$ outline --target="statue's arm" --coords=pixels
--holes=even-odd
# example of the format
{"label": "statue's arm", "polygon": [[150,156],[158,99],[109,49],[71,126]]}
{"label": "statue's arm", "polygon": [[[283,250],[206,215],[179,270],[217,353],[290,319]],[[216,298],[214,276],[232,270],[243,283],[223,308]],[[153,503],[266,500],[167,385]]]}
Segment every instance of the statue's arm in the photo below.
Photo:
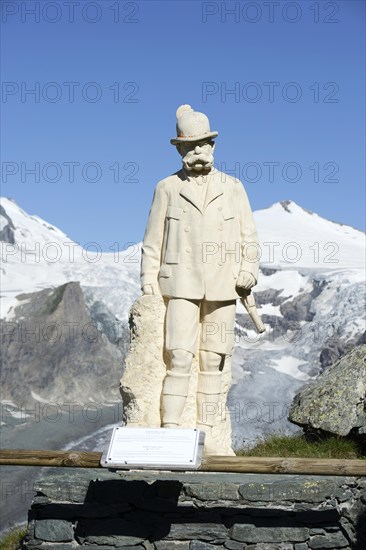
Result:
{"label": "statue's arm", "polygon": [[167,208],[168,200],[167,194],[164,185],[164,181],[162,181],[156,186],[144,236],[141,253],[141,288],[144,294],[159,294],[158,276],[161,260],[161,256],[164,233],[165,220]]}
{"label": "statue's arm", "polygon": [[249,289],[257,283],[259,270],[259,258],[260,254],[258,237],[253,215],[246,192],[242,183],[239,180],[236,184],[239,213],[240,226],[241,248],[241,265],[237,285]]}

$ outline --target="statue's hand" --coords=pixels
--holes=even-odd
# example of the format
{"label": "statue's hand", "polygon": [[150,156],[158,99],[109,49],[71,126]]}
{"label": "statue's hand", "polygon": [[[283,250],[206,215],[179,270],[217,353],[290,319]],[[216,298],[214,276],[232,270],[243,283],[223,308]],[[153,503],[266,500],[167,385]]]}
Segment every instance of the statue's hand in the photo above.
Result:
{"label": "statue's hand", "polygon": [[236,286],[239,287],[243,288],[248,290],[252,288],[256,283],[254,276],[250,273],[245,271],[240,271],[236,282]]}
{"label": "statue's hand", "polygon": [[147,284],[149,285],[144,285],[142,289],[144,295],[155,295],[160,294],[158,287],[155,285]]}

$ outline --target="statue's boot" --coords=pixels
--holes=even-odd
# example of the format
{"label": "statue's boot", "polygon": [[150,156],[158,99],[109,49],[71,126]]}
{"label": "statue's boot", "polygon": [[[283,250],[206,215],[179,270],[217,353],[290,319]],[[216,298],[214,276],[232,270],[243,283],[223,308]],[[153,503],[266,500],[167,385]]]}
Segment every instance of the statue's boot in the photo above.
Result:
{"label": "statue's boot", "polygon": [[217,443],[215,443],[212,430],[215,424],[219,407],[221,395],[221,385],[222,375],[220,371],[216,372],[206,372],[202,371],[198,373],[198,379],[196,399],[197,403],[197,418],[196,427],[205,432],[205,443],[204,450],[205,454],[215,455],[219,454],[217,448]]}
{"label": "statue's boot", "polygon": [[190,374],[175,373],[174,371],[168,371],[163,383],[161,409],[162,427],[167,428],[177,428],[186,402],[190,379]]}

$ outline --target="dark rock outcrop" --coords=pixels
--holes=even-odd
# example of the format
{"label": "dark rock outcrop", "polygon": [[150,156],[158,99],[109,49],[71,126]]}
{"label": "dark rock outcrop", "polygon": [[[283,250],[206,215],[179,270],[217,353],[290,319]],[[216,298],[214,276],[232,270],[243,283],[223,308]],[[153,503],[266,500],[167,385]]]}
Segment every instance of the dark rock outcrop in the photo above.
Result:
{"label": "dark rock outcrop", "polygon": [[0,216],[2,216],[7,221],[6,225],[5,223],[1,225],[0,232],[0,241],[2,241],[10,244],[14,244],[15,242],[15,238],[14,233],[15,227],[11,219],[6,212],[2,205],[0,205]]}
{"label": "dark rock outcrop", "polygon": [[295,396],[287,418],[292,422],[301,426],[306,430],[319,430],[323,432],[342,436],[353,435],[360,436],[366,434],[366,345],[361,345],[342,356],[339,360],[320,375],[316,381],[303,387]]}
{"label": "dark rock outcrop", "polygon": [[[2,398],[19,402],[28,402],[40,398],[49,402],[72,401],[83,403],[93,400],[101,402],[119,400],[118,386],[123,360],[123,354],[117,343],[112,343],[111,333],[106,334],[102,329],[106,318],[110,319],[104,310],[104,323],[95,321],[86,306],[83,292],[78,282],[70,282],[55,288],[17,296],[20,303],[12,312],[12,316],[0,322],[2,337],[2,352],[0,357]],[[96,317],[100,318],[100,308],[96,308]]]}

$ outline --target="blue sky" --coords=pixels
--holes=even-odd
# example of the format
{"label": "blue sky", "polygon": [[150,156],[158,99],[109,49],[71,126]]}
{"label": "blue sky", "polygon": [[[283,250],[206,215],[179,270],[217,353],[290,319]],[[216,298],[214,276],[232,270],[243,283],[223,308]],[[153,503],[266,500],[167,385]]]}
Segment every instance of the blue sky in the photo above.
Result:
{"label": "blue sky", "polygon": [[1,194],[15,199],[20,206],[54,224],[82,245],[94,241],[105,251],[118,242],[121,249],[128,243],[141,241],[156,182],[180,168],[180,157],[169,141],[175,134],[175,111],[180,104],[188,103],[209,116],[212,129],[218,130],[215,158],[217,168],[236,174],[244,183],[253,209],[265,208],[287,198],[329,219],[364,229],[365,201],[365,56],[365,3],[361,1],[232,2],[148,1],[8,1],[1,1],[2,12],[2,147]]}

